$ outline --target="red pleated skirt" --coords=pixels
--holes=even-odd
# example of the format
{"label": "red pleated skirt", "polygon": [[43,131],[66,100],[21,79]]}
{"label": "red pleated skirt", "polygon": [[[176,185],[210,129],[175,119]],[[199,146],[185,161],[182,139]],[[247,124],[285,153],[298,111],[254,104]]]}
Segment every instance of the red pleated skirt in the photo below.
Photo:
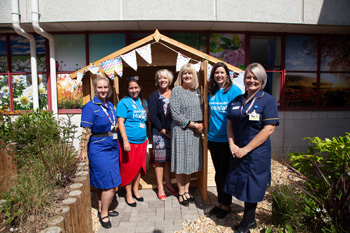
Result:
{"label": "red pleated skirt", "polygon": [[128,184],[133,181],[139,171],[141,171],[141,177],[142,177],[147,174],[146,173],[146,167],[147,147],[147,139],[144,143],[138,144],[134,144],[130,143],[130,148],[131,148],[130,152],[128,152],[124,151],[123,142],[119,140],[120,160],[120,170],[121,182],[121,186],[124,186]]}

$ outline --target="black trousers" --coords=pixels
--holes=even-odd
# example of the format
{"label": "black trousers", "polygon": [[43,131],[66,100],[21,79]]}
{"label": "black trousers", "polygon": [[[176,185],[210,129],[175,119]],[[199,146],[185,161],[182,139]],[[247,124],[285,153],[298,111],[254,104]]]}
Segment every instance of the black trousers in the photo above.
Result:
{"label": "black trousers", "polygon": [[215,170],[216,171],[215,178],[218,196],[218,202],[226,206],[229,206],[232,202],[232,196],[224,192],[223,190],[226,180],[227,174],[230,164],[230,156],[232,156],[231,152],[230,151],[228,142],[218,142],[208,141],[208,147],[210,151]]}

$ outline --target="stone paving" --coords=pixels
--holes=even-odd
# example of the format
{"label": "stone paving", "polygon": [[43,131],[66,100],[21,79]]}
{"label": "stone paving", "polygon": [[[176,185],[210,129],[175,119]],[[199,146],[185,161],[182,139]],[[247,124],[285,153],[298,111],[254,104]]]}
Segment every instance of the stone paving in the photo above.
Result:
{"label": "stone paving", "polygon": [[140,190],[140,194],[144,197],[145,202],[137,202],[137,207],[130,207],[125,202],[125,190],[119,190],[116,194],[117,200],[112,203],[120,215],[117,217],[110,218],[112,224],[112,228],[108,229],[101,227],[99,228],[98,233],[107,233],[105,232],[122,233],[172,233],[176,231],[182,230],[182,225],[184,220],[197,219],[200,215],[205,214],[213,207],[216,202],[216,187],[208,187],[208,200],[204,201],[200,195],[198,188],[194,187],[190,188],[190,192],[195,198],[195,203],[191,203],[187,208],[179,204],[177,197],[167,193],[167,197],[165,201],[162,201],[157,198],[156,190],[148,189],[144,190]]}

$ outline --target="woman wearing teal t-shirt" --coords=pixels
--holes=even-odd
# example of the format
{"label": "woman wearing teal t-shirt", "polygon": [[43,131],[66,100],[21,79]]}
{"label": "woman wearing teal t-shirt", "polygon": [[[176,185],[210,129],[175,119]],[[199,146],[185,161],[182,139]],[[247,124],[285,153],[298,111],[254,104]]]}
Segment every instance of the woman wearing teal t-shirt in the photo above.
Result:
{"label": "woman wearing teal t-shirt", "polygon": [[210,151],[215,170],[216,170],[215,179],[218,196],[218,203],[211,209],[209,213],[219,218],[224,218],[227,214],[229,210],[229,207],[232,201],[232,196],[222,191],[226,180],[226,176],[229,168],[231,154],[228,142],[227,133],[227,106],[234,98],[242,93],[240,89],[237,86],[233,85],[229,75],[229,71],[226,65],[221,62],[217,62],[212,69],[209,80],[208,85],[210,95],[208,95],[208,101],[210,109],[210,117],[208,139],[208,147]]}
{"label": "woman wearing teal t-shirt", "polygon": [[146,167],[147,133],[147,115],[148,111],[146,102],[142,96],[141,86],[139,82],[139,76],[127,78],[128,96],[124,97],[117,105],[117,113],[119,130],[120,150],[120,164],[121,186],[125,186],[126,192],[126,203],[132,207],[136,207],[136,203],[133,197],[138,201],[142,202],[144,200],[138,191],[140,180],[140,178],[146,174]]}

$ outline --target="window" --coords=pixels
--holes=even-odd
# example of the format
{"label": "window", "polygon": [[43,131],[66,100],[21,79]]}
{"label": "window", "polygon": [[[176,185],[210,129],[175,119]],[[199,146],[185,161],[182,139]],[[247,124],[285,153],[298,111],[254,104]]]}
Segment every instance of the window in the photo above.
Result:
{"label": "window", "polygon": [[245,69],[245,34],[228,34],[230,33],[224,34],[214,33],[210,35],[210,55],[215,57],[239,68],[243,70]]}
{"label": "window", "polygon": [[7,58],[6,43],[6,37],[4,36],[0,36],[0,73],[6,73],[8,70],[7,66],[8,66],[7,62]]}
{"label": "window", "polygon": [[205,53],[207,53],[206,33],[170,33],[169,36],[170,37],[180,42],[189,46]]}
{"label": "window", "polygon": [[92,62],[96,61],[124,47],[125,47],[126,43],[125,39],[125,35],[124,33],[114,34],[109,33],[107,34],[89,34],[89,61]]}
{"label": "window", "polygon": [[78,79],[71,79],[68,74],[58,74],[57,77],[57,89],[58,105],[58,109],[81,109],[83,105],[82,86],[82,82],[77,80]]}
{"label": "window", "polygon": [[56,58],[57,64],[57,68],[59,72],[66,71],[75,71],[85,66],[86,66],[86,56],[85,39],[85,35],[81,34],[74,34],[72,35],[54,35],[55,41]]}

